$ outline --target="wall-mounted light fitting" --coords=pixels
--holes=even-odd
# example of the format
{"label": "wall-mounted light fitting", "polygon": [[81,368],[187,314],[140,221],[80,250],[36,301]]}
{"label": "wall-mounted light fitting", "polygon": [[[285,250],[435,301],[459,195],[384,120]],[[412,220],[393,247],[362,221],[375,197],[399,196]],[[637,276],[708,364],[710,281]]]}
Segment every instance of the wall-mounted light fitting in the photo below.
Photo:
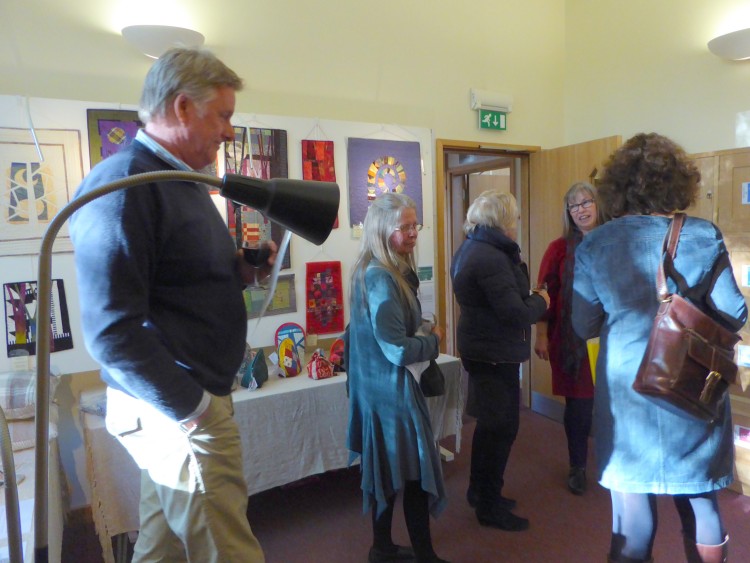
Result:
{"label": "wall-mounted light fitting", "polygon": [[512,112],[513,99],[511,95],[476,89],[472,88],[470,91],[470,109],[475,110],[482,109],[500,111],[506,113]]}
{"label": "wall-mounted light fitting", "polygon": [[158,58],[170,48],[179,47],[195,48],[203,45],[205,37],[200,33],[190,29],[179,27],[160,25],[133,25],[122,28],[122,34],[125,39],[136,47],[143,53],[152,58]]}
{"label": "wall-mounted light fitting", "polygon": [[714,54],[720,57],[732,60],[742,60],[750,58],[750,28],[746,28],[719,36],[709,41],[707,45],[709,50]]}

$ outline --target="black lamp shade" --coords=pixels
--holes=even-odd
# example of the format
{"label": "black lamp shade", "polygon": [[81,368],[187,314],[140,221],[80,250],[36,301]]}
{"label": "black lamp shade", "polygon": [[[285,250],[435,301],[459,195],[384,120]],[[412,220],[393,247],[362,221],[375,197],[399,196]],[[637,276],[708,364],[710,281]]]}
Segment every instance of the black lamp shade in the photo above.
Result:
{"label": "black lamp shade", "polygon": [[280,178],[265,180],[234,174],[226,174],[220,189],[220,195],[237,203],[254,208],[270,219],[318,246],[328,238],[337,217],[340,198],[340,192],[337,183],[329,182],[284,179]]}

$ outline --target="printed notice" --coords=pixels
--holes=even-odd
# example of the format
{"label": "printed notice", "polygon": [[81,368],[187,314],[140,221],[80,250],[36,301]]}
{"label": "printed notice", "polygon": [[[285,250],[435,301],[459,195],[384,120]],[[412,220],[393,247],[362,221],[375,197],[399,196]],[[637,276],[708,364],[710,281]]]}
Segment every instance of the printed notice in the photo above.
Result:
{"label": "printed notice", "polygon": [[744,205],[750,205],[750,182],[743,182],[741,185],[741,203]]}

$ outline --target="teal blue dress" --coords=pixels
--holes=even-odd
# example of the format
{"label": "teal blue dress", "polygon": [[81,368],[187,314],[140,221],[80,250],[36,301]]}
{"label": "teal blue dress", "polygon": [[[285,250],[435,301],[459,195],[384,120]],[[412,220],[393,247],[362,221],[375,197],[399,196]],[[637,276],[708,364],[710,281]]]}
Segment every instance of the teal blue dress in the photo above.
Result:
{"label": "teal blue dress", "polygon": [[[350,451],[350,464],[360,457],[364,509],[366,513],[376,504],[379,513],[386,508],[388,499],[403,488],[405,481],[420,481],[422,489],[430,496],[429,507],[432,515],[437,516],[447,505],[438,449],[431,425],[426,402],[417,382],[405,366],[413,363],[438,358],[438,337],[414,335],[421,317],[418,303],[410,312],[399,296],[396,280],[378,261],[372,261],[365,273],[367,304],[361,300],[360,281],[354,283],[349,327],[347,368],[350,405],[347,446]],[[418,286],[416,275],[411,272],[413,281],[414,291]]]}

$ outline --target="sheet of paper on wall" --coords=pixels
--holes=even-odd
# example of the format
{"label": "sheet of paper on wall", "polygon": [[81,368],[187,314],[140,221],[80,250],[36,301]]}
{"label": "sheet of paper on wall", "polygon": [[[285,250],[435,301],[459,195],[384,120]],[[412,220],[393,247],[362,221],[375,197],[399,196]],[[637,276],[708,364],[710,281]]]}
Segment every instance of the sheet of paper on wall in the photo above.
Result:
{"label": "sheet of paper on wall", "polygon": [[419,298],[422,308],[422,312],[423,316],[427,314],[435,314],[435,306],[434,283],[433,281],[421,281],[419,288]]}
{"label": "sheet of paper on wall", "polygon": [[741,185],[741,203],[744,205],[750,205],[750,182],[743,182]]}

